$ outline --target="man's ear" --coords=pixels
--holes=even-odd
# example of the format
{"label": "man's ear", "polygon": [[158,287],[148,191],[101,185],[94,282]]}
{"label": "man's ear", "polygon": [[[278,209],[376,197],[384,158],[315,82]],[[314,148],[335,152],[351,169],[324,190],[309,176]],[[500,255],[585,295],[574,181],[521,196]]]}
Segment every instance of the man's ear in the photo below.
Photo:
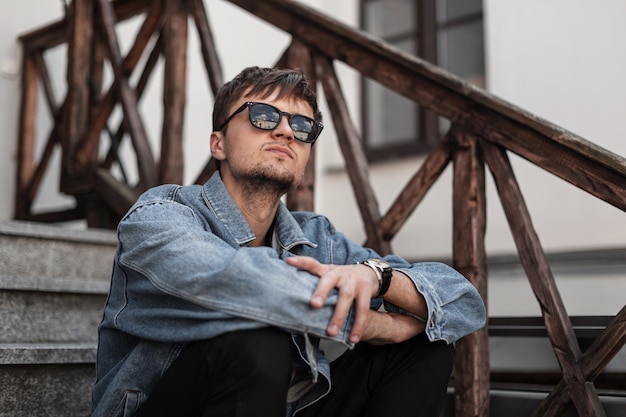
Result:
{"label": "man's ear", "polygon": [[210,138],[210,148],[212,157],[218,160],[224,160],[225,158],[223,142],[224,140],[224,135],[220,132],[212,132]]}

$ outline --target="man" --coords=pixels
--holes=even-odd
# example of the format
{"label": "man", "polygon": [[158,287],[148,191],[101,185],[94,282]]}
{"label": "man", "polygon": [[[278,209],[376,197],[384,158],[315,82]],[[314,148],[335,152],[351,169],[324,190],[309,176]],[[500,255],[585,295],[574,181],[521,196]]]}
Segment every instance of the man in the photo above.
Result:
{"label": "man", "polygon": [[[453,363],[453,341],[484,326],[485,308],[480,296],[468,281],[451,268],[439,263],[410,264],[396,256],[383,257],[354,243],[335,230],[325,217],[312,213],[290,213],[279,199],[302,179],[312,146],[323,128],[314,93],[298,71],[246,68],[216,95],[210,144],[212,156],[219,162],[219,171],[203,186],[162,185],[144,193],[118,226],[119,245],[114,261],[111,287],[99,333],[97,379],[93,393],[93,416],[344,416],[438,416]],[[335,351],[330,364],[326,352]]]}

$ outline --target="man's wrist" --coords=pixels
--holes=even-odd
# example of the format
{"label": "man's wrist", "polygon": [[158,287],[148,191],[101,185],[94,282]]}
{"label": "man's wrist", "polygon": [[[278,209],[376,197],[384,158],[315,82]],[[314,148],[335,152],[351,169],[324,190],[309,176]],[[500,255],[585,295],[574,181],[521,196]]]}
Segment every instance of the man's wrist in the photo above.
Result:
{"label": "man's wrist", "polygon": [[361,263],[368,266],[376,273],[378,281],[378,290],[373,298],[382,298],[386,293],[390,287],[393,270],[389,264],[379,259],[371,258]]}

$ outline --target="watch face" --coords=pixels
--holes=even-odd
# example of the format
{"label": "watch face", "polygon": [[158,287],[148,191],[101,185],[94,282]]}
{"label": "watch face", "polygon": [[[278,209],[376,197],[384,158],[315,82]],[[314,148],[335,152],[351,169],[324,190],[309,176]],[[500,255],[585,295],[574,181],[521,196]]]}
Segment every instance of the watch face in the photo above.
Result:
{"label": "watch face", "polygon": [[381,270],[385,269],[390,268],[390,265],[386,262],[379,259],[375,259],[371,258],[373,259],[369,259],[365,262],[367,263],[381,269]]}

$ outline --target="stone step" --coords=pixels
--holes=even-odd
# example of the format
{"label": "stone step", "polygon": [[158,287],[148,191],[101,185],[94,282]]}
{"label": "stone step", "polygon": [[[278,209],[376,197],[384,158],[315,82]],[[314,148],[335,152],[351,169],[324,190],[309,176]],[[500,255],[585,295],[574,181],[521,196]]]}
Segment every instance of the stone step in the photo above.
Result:
{"label": "stone step", "polygon": [[0,223],[0,318],[0,343],[61,342],[80,342],[95,343],[97,339],[97,326],[100,320],[109,285],[112,260],[116,245],[115,233],[111,231],[70,230],[54,226],[12,221]]}
{"label": "stone step", "polygon": [[113,256],[116,245],[116,235],[113,231],[71,230],[49,225],[9,221],[0,223],[0,338],[0,417],[69,417],[90,415],[91,401],[91,389],[95,376],[97,330],[108,290]]}
{"label": "stone step", "polygon": [[91,405],[91,389],[95,376],[95,364],[96,347],[95,343],[56,343],[34,344],[0,343],[0,417],[8,416],[31,417],[54,417],[89,416]]}
{"label": "stone step", "polygon": [[38,279],[0,276],[0,343],[55,342],[95,342],[97,338],[97,326],[102,317],[108,283],[93,279],[80,281],[75,279]]}
{"label": "stone step", "polygon": [[14,365],[69,364],[91,364],[95,363],[96,353],[96,342],[92,343],[0,343],[0,366]]}
{"label": "stone step", "polygon": [[116,235],[114,231],[94,230],[73,230],[55,226],[15,221],[0,221],[0,273],[7,276],[51,277],[60,278],[95,279],[109,280],[113,255],[116,247]]}

